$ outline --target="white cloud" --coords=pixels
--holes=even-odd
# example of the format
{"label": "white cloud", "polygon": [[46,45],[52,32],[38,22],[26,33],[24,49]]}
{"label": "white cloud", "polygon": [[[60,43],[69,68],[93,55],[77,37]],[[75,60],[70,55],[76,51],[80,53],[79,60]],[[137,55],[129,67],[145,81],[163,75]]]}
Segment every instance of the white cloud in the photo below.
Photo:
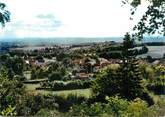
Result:
{"label": "white cloud", "polygon": [[[74,37],[72,36],[94,37],[103,36],[101,37],[110,36],[119,36],[123,35],[130,30],[134,23],[129,20],[130,12],[128,6],[121,7],[121,0],[11,0],[4,0],[8,6],[8,7],[12,14],[12,22],[5,27],[4,36],[7,31],[11,30],[14,35],[18,37],[56,37],[61,36],[59,37],[65,36],[63,37],[69,36]],[[141,13],[145,11],[143,7],[141,11],[137,16],[137,19]]]}

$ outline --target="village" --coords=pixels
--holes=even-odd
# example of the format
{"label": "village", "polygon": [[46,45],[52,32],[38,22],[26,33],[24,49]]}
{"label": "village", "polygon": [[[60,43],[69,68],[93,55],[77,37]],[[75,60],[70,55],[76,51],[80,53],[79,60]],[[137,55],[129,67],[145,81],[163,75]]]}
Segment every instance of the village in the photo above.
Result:
{"label": "village", "polygon": [[[18,48],[14,48],[10,49],[9,53],[14,57],[14,56],[21,57],[23,70],[22,72],[25,80],[23,81],[26,83],[32,83],[38,81],[37,83],[39,83],[45,81],[47,85],[49,80],[51,82],[55,80],[62,81],[72,81],[76,80],[87,81],[94,79],[97,73],[108,66],[117,67],[122,63],[122,60],[119,55],[120,53],[120,49],[121,43],[109,42],[104,42],[100,43],[91,43],[75,45],[64,45],[44,46],[28,47]],[[143,58],[139,59],[139,63],[142,64],[147,64],[160,65],[164,66],[165,62],[163,58],[153,58],[148,56],[147,58]],[[110,52],[110,54],[105,54],[105,52]],[[55,77],[60,77],[58,78]]]}
{"label": "village", "polygon": [[[13,86],[22,86],[21,91],[25,90],[27,94],[37,96],[39,95],[44,96],[49,95],[58,96],[60,108],[65,109],[60,103],[60,99],[72,97],[76,96],[80,99],[82,97],[88,99],[94,98],[92,90],[94,89],[93,86],[99,87],[93,83],[97,82],[100,83],[99,78],[105,78],[114,77],[117,81],[121,76],[122,72],[120,70],[123,64],[122,51],[123,43],[107,42],[98,43],[89,43],[83,44],[71,45],[37,46],[28,46],[7,48],[10,50],[1,54],[0,59],[0,63],[1,73],[7,73],[10,79],[22,84]],[[136,61],[133,66],[137,67],[142,74],[145,79],[144,81],[148,90],[156,93],[157,95],[164,94],[164,73],[165,63],[164,54],[160,57],[146,56],[147,53],[153,52],[149,50],[152,46],[141,45],[143,46],[139,46],[133,50],[137,56],[133,59]],[[109,78],[108,81],[103,82],[103,87],[110,86],[109,84],[106,84],[106,82],[111,82]],[[120,84],[116,82],[111,83],[115,83],[115,87]],[[130,56],[135,54],[130,52]],[[164,47],[163,45],[159,47]]]}

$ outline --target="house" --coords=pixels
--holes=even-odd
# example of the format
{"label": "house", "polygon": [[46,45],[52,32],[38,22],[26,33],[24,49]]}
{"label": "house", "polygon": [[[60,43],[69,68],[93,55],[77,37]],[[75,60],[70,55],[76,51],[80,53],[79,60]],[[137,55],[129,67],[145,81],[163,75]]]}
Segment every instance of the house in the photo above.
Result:
{"label": "house", "polygon": [[99,58],[100,66],[102,68],[109,65],[110,64],[112,63],[107,60],[108,59],[103,58]]}
{"label": "house", "polygon": [[122,63],[122,60],[120,59],[109,59],[109,62],[112,64],[118,64]]}
{"label": "house", "polygon": [[25,64],[29,64],[28,65],[30,64],[29,60],[25,60]]}
{"label": "house", "polygon": [[154,65],[158,65],[160,62],[160,60],[155,60],[155,61],[151,63]]}
{"label": "house", "polygon": [[89,74],[85,73],[81,72],[83,73],[77,73],[76,76],[77,79],[85,80],[90,78],[94,75],[93,74]]}
{"label": "house", "polygon": [[40,67],[45,65],[45,62],[44,61],[40,61],[36,60],[34,64],[36,64],[34,65]]}

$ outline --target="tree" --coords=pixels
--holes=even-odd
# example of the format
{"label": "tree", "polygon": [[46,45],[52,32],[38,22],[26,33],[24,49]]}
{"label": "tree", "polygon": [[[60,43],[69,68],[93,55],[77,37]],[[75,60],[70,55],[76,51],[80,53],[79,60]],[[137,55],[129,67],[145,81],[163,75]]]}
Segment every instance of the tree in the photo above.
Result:
{"label": "tree", "polygon": [[14,74],[21,75],[23,74],[24,64],[23,59],[20,57],[16,56],[13,58],[13,63],[12,65],[13,71],[16,73]]}
{"label": "tree", "polygon": [[2,116],[16,116],[17,113],[16,112],[15,107],[11,107],[11,105],[9,105],[6,109],[1,112]]}
{"label": "tree", "polygon": [[63,63],[65,67],[67,67],[71,66],[71,58],[69,57],[67,57],[63,59],[62,63]]}
{"label": "tree", "polygon": [[[10,75],[9,77],[11,77],[12,80],[12,77],[10,76],[16,75],[23,75],[24,63],[23,59],[20,57],[16,56],[12,57],[8,56],[2,56],[1,61],[3,61],[3,66],[7,67]],[[11,75],[12,74],[14,75]]]}
{"label": "tree", "polygon": [[121,84],[122,80],[120,76],[121,76],[121,71],[120,73],[119,69],[113,69],[110,67],[109,67],[106,69],[101,71],[97,76],[95,81],[91,83],[93,84],[91,86],[94,96],[98,97],[97,98],[99,97],[101,99],[105,99],[106,94],[108,96],[113,96],[120,93],[121,95],[121,91],[122,87]]}
{"label": "tree", "polygon": [[98,75],[96,79],[92,85],[92,89],[95,96],[100,98],[103,99],[104,99],[106,95],[109,96],[119,95],[120,96],[129,100],[133,100],[137,98],[140,98],[146,100],[149,104],[153,104],[153,102],[151,98],[150,98],[142,81],[142,74],[139,67],[138,61],[135,57],[137,56],[135,54],[131,55],[130,53],[134,53],[133,44],[133,42],[130,35],[127,33],[125,36],[123,43],[122,52],[122,62],[117,70],[107,69],[100,73]]}
{"label": "tree", "polygon": [[61,73],[61,72],[56,71],[56,72],[51,73],[48,78],[50,82],[51,81],[58,80],[62,80],[63,76]]}
{"label": "tree", "polygon": [[[7,70],[6,68],[2,68],[0,71],[0,112],[4,113],[6,115],[5,113],[11,114],[13,113],[8,113],[7,109],[8,110],[10,111],[10,109],[11,109],[20,101],[21,95],[23,95],[25,92],[23,83],[16,80],[10,79],[9,80]],[[11,107],[11,108],[8,107],[12,106]]]}
{"label": "tree", "polygon": [[0,2],[0,22],[3,28],[5,26],[6,22],[9,22],[10,20],[10,12],[4,8],[6,8],[6,5],[5,4]]}
{"label": "tree", "polygon": [[153,101],[150,96],[149,96],[147,91],[142,81],[143,81],[142,73],[139,66],[138,59],[136,58],[136,54],[131,54],[134,53],[135,53],[133,47],[134,47],[132,41],[135,39],[132,37],[127,33],[124,38],[122,53],[123,57],[120,70],[123,73],[121,74],[122,80],[122,92],[123,94],[121,95],[129,100],[132,100],[138,97],[139,98],[146,100],[149,104],[149,105],[153,104]]}
{"label": "tree", "polygon": [[[151,35],[156,33],[163,34],[161,35],[165,36],[165,0],[147,0],[145,1],[149,2],[147,9],[147,10],[144,14],[136,26],[133,28],[134,32],[133,36],[139,39],[142,39],[144,34],[151,34]],[[136,11],[137,7],[143,3],[142,0],[131,0],[133,1],[128,0],[124,0],[123,3],[126,4],[130,4],[132,6],[131,10],[131,14],[134,15]]]}
{"label": "tree", "polygon": [[36,72],[37,70],[33,68],[31,71],[31,79],[37,79],[37,73]]}
{"label": "tree", "polygon": [[60,66],[58,62],[55,62],[51,64],[48,66],[48,72],[50,73],[57,70],[59,67]]}
{"label": "tree", "polygon": [[138,97],[142,97],[145,90],[143,89],[145,89],[142,83],[142,75],[139,69],[139,67],[136,59],[127,59],[127,61],[126,61],[121,64],[121,68],[120,69],[122,73],[121,75],[122,79],[122,90],[121,92],[123,93],[122,96],[130,100],[132,100]]}
{"label": "tree", "polygon": [[165,52],[163,55],[163,59],[165,59]]}

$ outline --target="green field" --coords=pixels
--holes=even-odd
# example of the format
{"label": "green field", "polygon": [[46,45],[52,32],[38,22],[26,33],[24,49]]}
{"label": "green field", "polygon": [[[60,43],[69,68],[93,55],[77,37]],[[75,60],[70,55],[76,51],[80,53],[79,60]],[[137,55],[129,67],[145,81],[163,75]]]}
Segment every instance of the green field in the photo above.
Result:
{"label": "green field", "polygon": [[69,90],[55,91],[40,90],[36,90],[36,88],[40,86],[40,84],[25,84],[26,90],[26,91],[38,94],[38,93],[41,94],[50,94],[48,93],[52,94],[64,96],[67,96],[71,94],[79,96],[83,96],[89,98],[91,95],[91,89],[83,89]]}

